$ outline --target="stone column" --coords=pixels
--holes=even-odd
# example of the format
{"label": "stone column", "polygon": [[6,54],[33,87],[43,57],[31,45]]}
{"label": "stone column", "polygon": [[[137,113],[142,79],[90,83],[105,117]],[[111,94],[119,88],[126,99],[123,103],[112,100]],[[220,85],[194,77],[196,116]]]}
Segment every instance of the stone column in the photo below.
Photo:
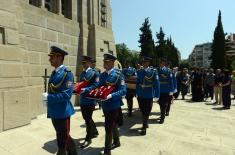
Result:
{"label": "stone column", "polygon": [[45,9],[45,0],[41,0],[41,6],[39,6],[43,9]]}
{"label": "stone column", "polygon": [[58,14],[61,15],[62,15],[62,4],[61,0],[58,0]]}

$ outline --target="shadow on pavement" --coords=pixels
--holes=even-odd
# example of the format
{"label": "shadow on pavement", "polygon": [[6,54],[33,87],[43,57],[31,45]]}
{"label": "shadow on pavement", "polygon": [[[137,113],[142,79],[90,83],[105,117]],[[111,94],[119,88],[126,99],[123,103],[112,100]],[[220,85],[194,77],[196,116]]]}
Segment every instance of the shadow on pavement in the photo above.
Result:
{"label": "shadow on pavement", "polygon": [[222,107],[217,107],[215,108],[211,108],[214,110],[227,110]]}
{"label": "shadow on pavement", "polygon": [[57,146],[56,142],[57,144],[56,140],[51,140],[53,141],[49,141],[45,143],[44,142],[44,146],[42,148],[50,153],[55,154],[57,151]]}
{"label": "shadow on pavement", "polygon": [[91,147],[90,146],[88,147],[83,149],[79,149],[78,151],[78,155],[99,155],[100,153],[104,148],[102,147],[103,148],[99,148]]}

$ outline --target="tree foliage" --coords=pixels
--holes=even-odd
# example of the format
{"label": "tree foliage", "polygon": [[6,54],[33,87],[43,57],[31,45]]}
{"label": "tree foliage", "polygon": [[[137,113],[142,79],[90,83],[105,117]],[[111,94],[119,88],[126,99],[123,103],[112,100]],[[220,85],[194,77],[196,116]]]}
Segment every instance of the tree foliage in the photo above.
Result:
{"label": "tree foliage", "polygon": [[118,61],[123,65],[121,66],[125,66],[126,61],[127,62],[129,62],[132,64],[130,65],[134,67],[136,63],[139,59],[139,54],[137,53],[130,52],[130,51],[126,44],[122,43],[120,44],[116,44],[116,48],[117,56]]}
{"label": "tree foliage", "polygon": [[145,56],[152,57],[153,59],[153,65],[156,65],[155,53],[155,49],[154,42],[152,35],[152,32],[150,28],[151,24],[149,22],[149,18],[145,18],[145,20],[140,28],[141,34],[139,35],[140,37],[139,41],[138,41],[140,45],[139,46],[141,49],[140,56]]}
{"label": "tree foliage", "polygon": [[162,58],[166,58],[170,63],[170,67],[179,66],[179,53],[178,49],[177,49],[172,41],[172,37],[165,39],[165,34],[162,27],[161,26],[159,32],[156,33],[157,40],[155,49],[156,47],[157,58],[161,59]]}
{"label": "tree foliage", "polygon": [[225,36],[221,19],[221,11],[219,11],[218,19],[216,28],[215,28],[213,41],[212,46],[212,53],[210,58],[212,59],[211,66],[214,69],[224,69],[226,66],[225,42]]}

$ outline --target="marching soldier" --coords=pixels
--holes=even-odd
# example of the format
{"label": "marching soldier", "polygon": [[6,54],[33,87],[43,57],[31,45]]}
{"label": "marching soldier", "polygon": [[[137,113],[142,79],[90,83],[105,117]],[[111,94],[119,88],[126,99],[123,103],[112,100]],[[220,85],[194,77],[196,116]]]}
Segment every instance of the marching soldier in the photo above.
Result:
{"label": "marching soldier", "polygon": [[[98,136],[98,132],[95,124],[92,118],[93,111],[95,110],[96,101],[91,99],[86,98],[84,94],[81,94],[80,97],[80,105],[83,118],[85,120],[86,126],[86,134],[85,141],[81,144],[81,148],[83,148],[89,146],[91,143],[91,139],[94,138]],[[82,65],[84,70],[80,75],[80,82],[83,81],[88,81],[89,83],[87,87],[89,87],[95,83],[97,83],[99,80],[99,73],[97,72],[93,69],[91,67],[92,58],[88,56],[82,56]]]}
{"label": "marching soldier", "polygon": [[174,99],[174,95],[176,93],[177,93],[177,78],[176,80],[177,69],[175,68],[173,68],[172,72],[173,84],[173,88],[174,92],[172,93],[175,93],[172,95],[170,95],[169,101],[167,105],[166,110],[165,116],[169,116],[170,108],[171,108],[171,104],[172,104]]}
{"label": "marching soldier", "polygon": [[152,59],[148,57],[142,57],[143,69],[139,69],[137,72],[137,76],[136,91],[137,99],[139,103],[140,108],[142,113],[143,120],[143,124],[142,129],[140,134],[142,135],[146,135],[146,129],[148,126],[148,121],[150,113],[152,108],[153,102],[153,97],[156,102],[159,98],[159,83],[158,76],[155,70],[154,69],[149,67],[150,62]]}
{"label": "marching soldier", "polygon": [[[171,100],[174,90],[173,78],[173,74],[172,74],[170,69],[167,67],[166,66],[167,61],[164,59],[162,59],[160,63],[160,67],[158,71],[159,78],[160,82],[160,97],[159,102],[161,113],[160,122],[159,122],[160,124],[164,123],[165,116],[166,110],[166,109],[168,105]],[[167,115],[169,115],[168,113]]]}
{"label": "marching soldier", "polygon": [[76,146],[73,140],[70,136],[69,134],[70,130],[70,118],[75,112],[73,107],[70,101],[72,95],[74,82],[73,79],[73,75],[71,71],[66,68],[63,64],[64,57],[69,54],[67,52],[57,47],[53,46],[52,45],[50,54],[48,55],[50,58],[49,60],[51,64],[51,66],[55,67],[55,70],[53,71],[49,80],[48,87],[48,93],[43,93],[43,100],[47,105],[47,117],[52,119],[51,120],[56,132],[56,134],[58,149],[57,155],[77,155]]}
{"label": "marching soldier", "polygon": [[96,67],[96,61],[97,60],[93,59],[92,60],[91,68],[92,68],[97,72],[98,72],[100,75],[101,71],[100,69]]}
{"label": "marching soldier", "polygon": [[[93,68],[97,73],[98,74],[100,75],[101,71],[100,69],[96,67],[96,61],[94,57],[92,60],[91,68]],[[101,104],[98,100],[97,102],[99,107],[100,110],[101,108]]]}
{"label": "marching soldier", "polygon": [[[126,85],[124,80],[124,76],[119,69],[114,68],[114,62],[116,59],[116,57],[110,54],[104,54],[104,68],[106,71],[101,74],[100,77],[100,81],[92,86],[83,90],[84,94],[90,91],[95,88],[99,88],[98,87],[110,85],[115,87],[115,88],[112,93],[108,95],[105,101],[102,101],[102,107],[105,118],[105,146],[104,150],[103,155],[111,155],[111,149],[115,148],[120,146],[119,132],[117,126],[117,124],[119,112],[121,105],[122,95],[123,97],[126,93]],[[113,139],[113,143],[112,145],[112,141]]]}
{"label": "marching soldier", "polygon": [[[126,97],[125,97],[127,101],[128,111],[128,116],[130,117],[132,116],[133,102],[133,97],[135,96],[135,92],[136,93],[134,89],[132,89],[128,88],[128,87],[127,85],[127,89]],[[133,76],[136,76],[136,72],[135,68],[131,67],[130,66],[130,62],[127,62],[126,64],[126,68],[122,69],[124,70],[122,71],[125,77],[125,79],[127,79]]]}

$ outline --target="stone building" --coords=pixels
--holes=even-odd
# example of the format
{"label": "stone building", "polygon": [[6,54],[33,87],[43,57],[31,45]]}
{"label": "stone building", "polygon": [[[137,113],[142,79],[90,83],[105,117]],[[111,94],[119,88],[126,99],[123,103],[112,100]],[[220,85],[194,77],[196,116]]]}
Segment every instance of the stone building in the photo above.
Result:
{"label": "stone building", "polygon": [[86,54],[97,58],[98,66],[101,66],[103,52],[108,52],[116,54],[114,39],[112,30],[111,15],[111,9],[109,0],[1,0],[0,7],[0,132],[6,130],[28,124],[30,123],[31,119],[35,118],[40,114],[45,113],[45,109],[41,104],[41,95],[44,90],[44,81],[42,77],[45,73],[46,68],[49,75],[53,69],[48,62],[48,54],[51,45],[56,45],[68,51],[69,53],[65,60],[65,65],[69,67],[73,72],[76,78],[79,73],[80,67],[80,56]]}

